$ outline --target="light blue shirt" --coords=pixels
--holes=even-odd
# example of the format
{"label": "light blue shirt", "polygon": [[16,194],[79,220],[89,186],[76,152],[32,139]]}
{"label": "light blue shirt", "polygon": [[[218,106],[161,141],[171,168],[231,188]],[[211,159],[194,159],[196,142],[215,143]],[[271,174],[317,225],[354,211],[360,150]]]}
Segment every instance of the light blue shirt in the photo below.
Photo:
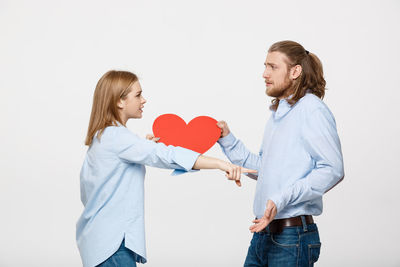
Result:
{"label": "light blue shirt", "polygon": [[77,243],[84,267],[90,267],[98,265],[116,252],[124,237],[126,247],[139,255],[142,263],[146,262],[144,215],[144,187],[145,165],[161,168],[178,169],[190,171],[200,154],[180,147],[169,146],[140,138],[122,126],[111,126],[106,128],[100,140],[96,136],[87,152],[81,171],[80,177],[81,199],[84,206],[84,210],[77,223],[76,234]]}
{"label": "light blue shirt", "polygon": [[269,199],[273,201],[277,207],[276,219],[293,217],[301,215],[319,215],[323,212],[322,197],[324,193],[338,183],[344,175],[342,155],[340,141],[337,133],[335,119],[326,105],[315,95],[308,93],[292,107],[285,99],[280,100],[278,108],[271,116],[266,126],[263,140],[259,154],[253,154],[244,146],[242,142],[230,134],[218,141],[227,157],[234,163],[248,168],[258,170],[258,176],[253,210],[256,217],[261,218],[265,212],[266,204]]}

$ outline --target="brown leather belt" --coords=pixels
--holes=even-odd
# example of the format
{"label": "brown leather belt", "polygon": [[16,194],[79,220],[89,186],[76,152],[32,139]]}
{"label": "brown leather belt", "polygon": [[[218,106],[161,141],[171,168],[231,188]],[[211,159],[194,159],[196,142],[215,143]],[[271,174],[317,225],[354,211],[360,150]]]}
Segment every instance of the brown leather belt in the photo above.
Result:
{"label": "brown leather belt", "polygon": [[[262,230],[262,232],[278,233],[282,232],[284,227],[297,226],[302,226],[302,223],[301,216],[297,216],[297,217],[288,218],[284,219],[277,219],[272,221],[269,225],[269,226]],[[306,223],[307,224],[312,224],[314,223],[313,218],[311,215],[304,215]]]}

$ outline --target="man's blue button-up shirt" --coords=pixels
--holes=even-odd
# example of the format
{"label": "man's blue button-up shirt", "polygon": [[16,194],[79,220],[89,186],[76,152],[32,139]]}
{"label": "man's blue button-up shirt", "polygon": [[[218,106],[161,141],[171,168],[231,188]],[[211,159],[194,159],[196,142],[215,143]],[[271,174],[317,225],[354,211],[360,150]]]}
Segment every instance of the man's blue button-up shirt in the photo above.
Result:
{"label": "man's blue button-up shirt", "polygon": [[263,141],[259,154],[253,154],[244,146],[242,142],[230,134],[218,141],[227,157],[234,163],[248,168],[258,170],[258,176],[254,204],[254,213],[257,218],[261,218],[265,212],[266,204],[269,199],[276,204],[278,213],[275,218],[288,218],[300,215],[318,215],[322,213],[322,195],[340,181],[344,177],[343,162],[340,141],[338,136],[334,117],[326,105],[315,95],[308,93],[292,106],[284,99],[280,100],[278,109],[274,111],[266,125]]}

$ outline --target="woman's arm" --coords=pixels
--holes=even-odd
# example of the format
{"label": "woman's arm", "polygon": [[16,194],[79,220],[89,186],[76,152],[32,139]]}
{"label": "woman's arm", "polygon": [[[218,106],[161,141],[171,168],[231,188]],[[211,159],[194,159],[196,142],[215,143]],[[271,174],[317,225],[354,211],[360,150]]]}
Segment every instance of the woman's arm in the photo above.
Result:
{"label": "woman's arm", "polygon": [[253,173],[257,172],[257,171],[244,168],[230,163],[219,159],[202,155],[200,155],[193,166],[193,169],[219,169],[226,172],[226,177],[230,180],[235,180],[236,184],[241,187],[240,179],[242,173]]}
{"label": "woman's arm", "polygon": [[218,159],[201,155],[198,153],[181,147],[167,146],[161,143],[158,143],[155,137],[151,135],[146,136],[147,140],[143,139],[132,133],[126,127],[119,127],[116,129],[117,133],[114,137],[115,142],[116,141],[114,149],[116,150],[119,157],[122,160],[129,163],[136,163],[160,168],[177,169],[189,171],[191,169],[219,169],[226,172],[226,177],[231,180],[235,180],[238,185],[240,185],[240,174],[246,172],[255,172]]}

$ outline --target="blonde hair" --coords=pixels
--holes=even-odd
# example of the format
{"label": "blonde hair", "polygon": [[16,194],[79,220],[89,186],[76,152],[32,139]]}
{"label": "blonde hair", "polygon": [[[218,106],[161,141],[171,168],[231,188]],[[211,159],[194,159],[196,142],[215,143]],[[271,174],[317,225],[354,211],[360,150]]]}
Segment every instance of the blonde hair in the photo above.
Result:
{"label": "blonde hair", "polygon": [[89,124],[85,144],[86,145],[90,146],[94,137],[97,132],[97,138],[100,138],[106,127],[111,126],[117,126],[118,122],[124,125],[121,119],[117,104],[121,99],[125,99],[128,94],[131,90],[131,86],[138,80],[137,76],[133,73],[126,71],[122,71],[110,70],[101,77],[96,86],[93,98],[93,102]]}

